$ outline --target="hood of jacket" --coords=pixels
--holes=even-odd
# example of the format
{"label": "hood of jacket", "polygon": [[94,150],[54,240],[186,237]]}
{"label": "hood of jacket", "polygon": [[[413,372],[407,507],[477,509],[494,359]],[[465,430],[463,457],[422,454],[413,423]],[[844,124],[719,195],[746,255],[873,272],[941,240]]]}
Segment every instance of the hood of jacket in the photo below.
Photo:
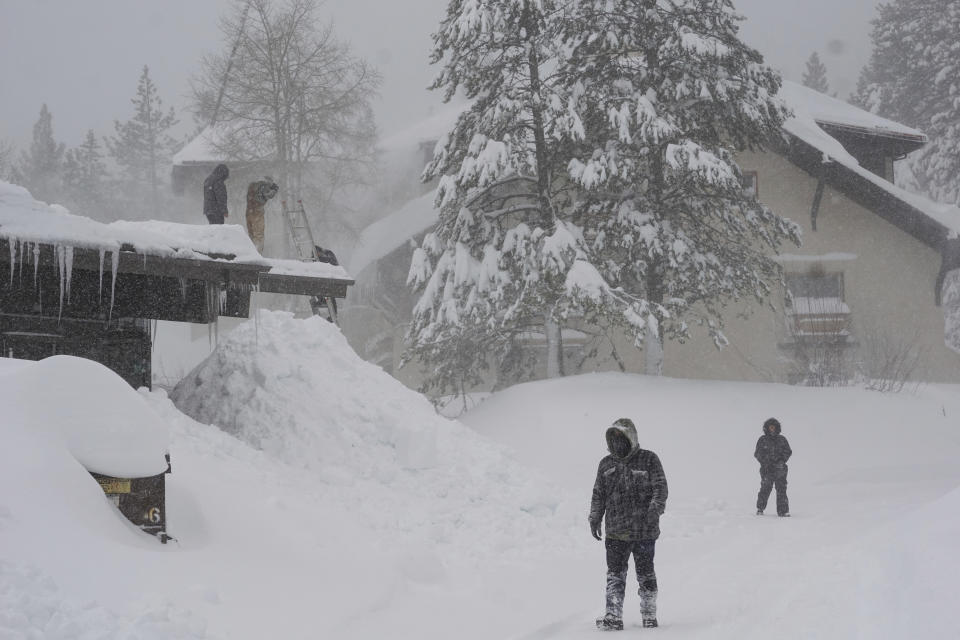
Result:
{"label": "hood of jacket", "polygon": [[226,180],[229,176],[229,168],[224,164],[218,164],[213,171],[211,175],[218,180]]}
{"label": "hood of jacket", "polygon": [[781,426],[779,422],[776,418],[770,418],[764,422],[762,430],[764,435],[770,435],[770,432],[768,430],[768,426],[773,425],[774,427],[774,435],[780,435],[781,431]]}
{"label": "hood of jacket", "polygon": [[626,458],[636,452],[639,448],[637,433],[635,426],[631,420],[627,418],[621,418],[616,421],[606,430],[605,437],[608,449],[612,455],[615,455],[612,445],[612,437],[619,433],[626,437],[630,444],[630,451]]}

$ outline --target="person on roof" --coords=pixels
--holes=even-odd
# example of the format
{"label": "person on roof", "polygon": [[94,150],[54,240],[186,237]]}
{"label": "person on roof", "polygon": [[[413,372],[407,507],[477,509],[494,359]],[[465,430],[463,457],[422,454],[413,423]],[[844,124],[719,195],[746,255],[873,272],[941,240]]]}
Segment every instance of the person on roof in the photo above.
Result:
{"label": "person on roof", "polygon": [[247,195],[246,222],[249,236],[259,252],[263,254],[264,244],[264,231],[265,227],[264,212],[265,204],[278,193],[279,187],[271,176],[265,176],[263,180],[251,182],[248,186]]}
{"label": "person on roof", "polygon": [[763,434],[757,442],[754,455],[760,464],[761,485],[757,500],[757,515],[763,515],[771,492],[775,484],[777,493],[776,502],[778,515],[782,517],[790,517],[787,493],[787,460],[792,456],[792,450],[786,438],[781,433],[781,423],[775,418],[770,418],[763,423]]}
{"label": "person on roof", "polygon": [[605,436],[609,454],[600,461],[592,495],[589,523],[592,536],[600,541],[602,532],[601,521],[606,525],[606,538],[605,543],[607,567],[606,592],[606,614],[595,622],[601,630],[623,630],[622,614],[629,558],[633,554],[641,601],[643,627],[657,627],[656,604],[658,589],[654,565],[655,544],[660,533],[659,520],[664,511],[668,493],[666,478],[660,461],[656,453],[639,448],[636,428],[629,418],[619,418],[607,429]]}
{"label": "person on roof", "polygon": [[229,170],[226,164],[218,164],[204,182],[204,189],[203,212],[210,224],[223,224],[228,216],[227,199],[227,193],[225,181],[229,176]]}

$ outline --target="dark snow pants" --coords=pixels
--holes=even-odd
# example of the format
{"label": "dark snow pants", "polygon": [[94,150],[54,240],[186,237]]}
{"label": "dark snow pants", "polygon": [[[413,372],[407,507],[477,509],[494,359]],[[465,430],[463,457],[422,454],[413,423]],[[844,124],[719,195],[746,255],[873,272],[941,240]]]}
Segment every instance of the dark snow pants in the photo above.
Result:
{"label": "dark snow pants", "polygon": [[636,574],[639,585],[639,593],[641,597],[641,606],[644,618],[656,618],[656,605],[657,581],[654,568],[655,540],[625,541],[605,538],[607,566],[606,601],[606,614],[622,620],[623,603],[625,592],[629,557],[633,553]]}
{"label": "dark snow pants", "polygon": [[776,502],[778,515],[789,513],[789,504],[787,494],[787,465],[781,465],[769,468],[761,467],[760,473],[761,477],[761,485],[757,500],[757,509],[762,511],[766,508],[770,494],[775,485],[776,489]]}

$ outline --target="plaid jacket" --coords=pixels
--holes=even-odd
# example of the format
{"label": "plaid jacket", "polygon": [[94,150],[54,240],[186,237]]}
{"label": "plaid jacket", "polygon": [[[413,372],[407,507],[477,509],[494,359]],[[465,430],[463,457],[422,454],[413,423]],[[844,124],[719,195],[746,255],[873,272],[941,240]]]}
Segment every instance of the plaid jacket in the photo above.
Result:
{"label": "plaid jacket", "polygon": [[668,493],[666,478],[659,457],[651,451],[636,448],[625,458],[619,458],[611,454],[600,461],[592,496],[589,519],[592,524],[604,519],[606,538],[624,540],[656,540],[660,535],[659,518],[664,511]]}

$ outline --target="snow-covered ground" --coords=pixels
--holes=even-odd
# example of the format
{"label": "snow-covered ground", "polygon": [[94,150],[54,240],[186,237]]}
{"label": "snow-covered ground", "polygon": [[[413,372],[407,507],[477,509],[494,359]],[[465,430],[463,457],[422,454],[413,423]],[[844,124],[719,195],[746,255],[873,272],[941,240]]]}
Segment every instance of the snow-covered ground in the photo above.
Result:
{"label": "snow-covered ground", "polygon": [[[221,339],[219,349],[171,394],[186,415],[161,391],[140,393],[142,404],[131,403],[129,389],[114,388],[131,417],[151,410],[167,425],[173,471],[167,482],[168,527],[177,540],[164,547],[123,520],[80,464],[64,430],[27,428],[28,406],[66,400],[83,412],[110,404],[85,376],[75,376],[76,394],[46,393],[71,373],[52,360],[17,365],[0,359],[0,617],[1,638],[339,638],[548,640],[598,637],[591,620],[602,611],[604,568],[602,544],[591,539],[585,517],[597,462],[604,455],[603,430],[622,415],[636,420],[642,446],[658,451],[667,472],[671,492],[657,550],[661,629],[640,630],[637,597],[626,601],[626,633],[675,638],[960,638],[952,577],[960,560],[960,388],[925,386],[915,394],[885,395],[854,389],[816,389],[598,374],[520,385],[490,397],[458,422],[439,417],[424,399],[355,356],[335,327],[317,317],[297,321],[287,314],[265,312]],[[795,453],[790,465],[791,519],[752,516],[759,478],[752,451],[764,419],[778,416]]]}

